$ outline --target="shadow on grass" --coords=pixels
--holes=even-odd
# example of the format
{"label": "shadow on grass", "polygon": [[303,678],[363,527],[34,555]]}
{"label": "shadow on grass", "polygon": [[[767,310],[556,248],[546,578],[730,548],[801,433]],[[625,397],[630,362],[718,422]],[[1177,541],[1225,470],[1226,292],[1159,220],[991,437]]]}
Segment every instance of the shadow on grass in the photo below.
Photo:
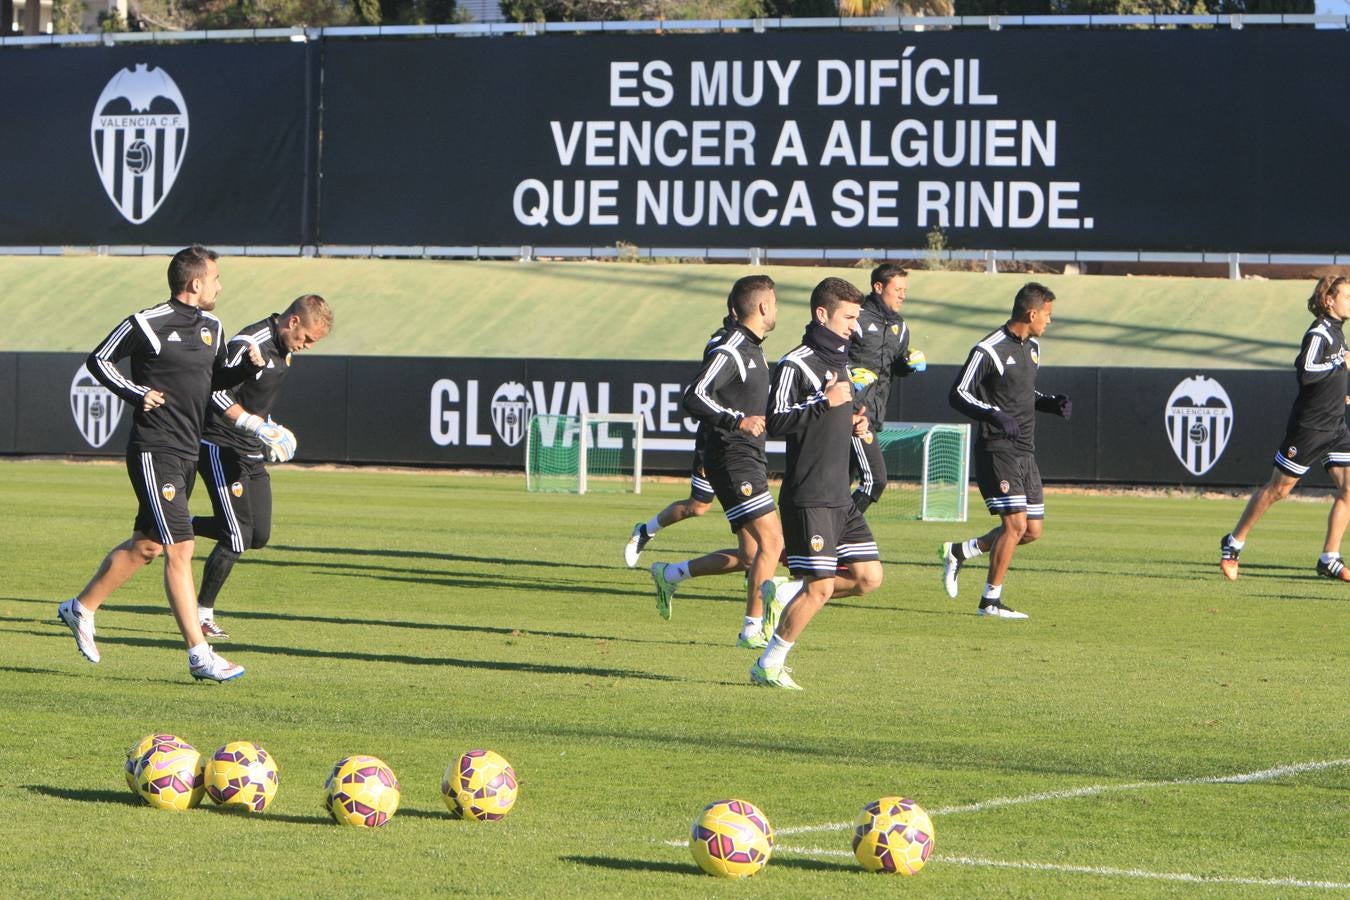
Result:
{"label": "shadow on grass", "polygon": [[[518,638],[540,637],[610,642],[678,646],[689,646],[698,642],[691,640],[631,638],[605,634],[527,629],[504,626],[474,626],[451,623],[422,622],[403,620],[372,619],[338,616],[319,616],[261,611],[227,610],[221,618],[264,621],[305,622],[343,626],[372,626],[444,632],[456,632],[497,635]],[[114,603],[109,605],[109,611],[164,617],[168,611],[167,606],[125,605]],[[0,600],[44,605],[51,602],[34,598],[0,597]],[[35,619],[0,616],[0,621],[32,623]],[[241,636],[234,636],[232,645],[243,645]],[[138,632],[143,630],[122,627],[111,630]],[[99,642],[105,640],[107,634],[100,630]],[[52,670],[51,674],[66,674]],[[44,670],[31,670],[38,674]]]}
{"label": "shadow on grass", "polygon": [[336,827],[334,820],[329,815],[301,815],[266,812],[256,813],[238,806],[219,806],[204,801],[198,808],[216,815],[235,817],[263,823],[272,822],[276,823],[332,827]]}
{"label": "shadow on grass", "polygon": [[816,871],[845,872],[860,874],[867,874],[855,863],[830,861],[804,856],[774,854],[769,865],[776,869],[785,868]]}
{"label": "shadow on grass", "polygon": [[[638,670],[491,660],[473,660],[450,657],[420,656],[328,650],[299,647],[279,647],[233,641],[232,646],[244,652],[279,656],[432,666],[539,674],[574,675],[601,678],[622,678],[666,682],[682,682],[687,680],[673,676]],[[158,639],[102,635],[97,639],[100,645],[109,645],[182,650],[182,641],[177,639]],[[60,637],[69,641],[69,633],[26,629],[0,629],[5,631],[41,637]],[[142,683],[147,679],[133,679]]]}
{"label": "shadow on grass", "polygon": [[[277,544],[268,544],[268,550],[305,554],[325,554],[352,557],[374,556],[395,559],[418,559],[451,562],[461,562],[484,565],[535,566],[553,568],[614,570],[617,565],[583,564],[570,561],[523,559],[503,557],[485,557],[415,550],[304,546]],[[255,557],[247,556],[249,562],[259,562]]]}
{"label": "shadow on grass", "polygon": [[333,575],[448,588],[459,588],[471,590],[518,591],[533,594],[547,593],[564,594],[632,596],[635,590],[624,587],[593,584],[589,585],[567,583],[552,579],[515,577],[490,573],[459,573],[402,567],[271,559],[250,559],[250,565],[324,571]]}
{"label": "shadow on grass", "polygon": [[663,861],[595,856],[561,856],[559,860],[587,866],[622,871],[635,871],[656,872],[706,877],[700,869],[692,863],[679,863]]}
{"label": "shadow on grass", "polygon": [[42,785],[29,784],[23,786],[25,790],[45,796],[87,803],[111,803],[123,805],[141,806],[145,805],[141,799],[126,790],[84,789],[65,788]]}

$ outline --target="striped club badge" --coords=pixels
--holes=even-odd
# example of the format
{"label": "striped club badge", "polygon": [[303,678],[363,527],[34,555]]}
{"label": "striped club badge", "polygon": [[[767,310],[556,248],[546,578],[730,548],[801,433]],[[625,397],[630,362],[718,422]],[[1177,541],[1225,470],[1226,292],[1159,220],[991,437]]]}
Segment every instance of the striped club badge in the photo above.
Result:
{"label": "striped club badge", "polygon": [[176,83],[163,69],[137,64],[113,75],[98,98],[91,121],[91,146],[95,164],[106,194],[121,214],[132,224],[142,224],[154,215],[170,191],[182,166],[188,139],[188,115],[186,103]]}
{"label": "striped club badge", "polygon": [[125,410],[125,403],[95,379],[85,366],[81,366],[72,380],[70,391],[71,412],[76,426],[88,444],[95,449],[103,447],[115,431]]}
{"label": "striped club badge", "polygon": [[1233,406],[1225,390],[1217,380],[1198,375],[1181,381],[1168,398],[1165,410],[1165,426],[1170,446],[1182,465],[1195,476],[1203,475],[1216,464],[1227,446],[1234,426]]}

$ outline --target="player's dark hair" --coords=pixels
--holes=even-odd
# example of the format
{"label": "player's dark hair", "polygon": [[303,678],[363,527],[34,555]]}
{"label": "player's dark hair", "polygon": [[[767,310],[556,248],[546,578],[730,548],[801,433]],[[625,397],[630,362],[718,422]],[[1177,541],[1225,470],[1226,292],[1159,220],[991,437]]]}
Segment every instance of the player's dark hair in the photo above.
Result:
{"label": "player's dark hair", "polygon": [[828,277],[821,281],[812,291],[810,302],[813,316],[815,309],[824,307],[827,314],[831,314],[841,305],[845,303],[861,304],[863,297],[862,293],[851,283],[843,279],[835,277]]}
{"label": "player's dark hair", "polygon": [[1315,316],[1321,316],[1329,314],[1330,305],[1338,289],[1343,285],[1350,284],[1350,278],[1343,276],[1333,276],[1329,275],[1320,278],[1307,302],[1308,311]]}
{"label": "player's dark hair", "polygon": [[754,313],[758,302],[758,296],[761,292],[773,290],[775,286],[773,279],[766,275],[748,275],[737,280],[729,293],[727,301],[728,312],[742,321]]}
{"label": "player's dark hair", "polygon": [[170,261],[167,274],[171,297],[187,292],[193,279],[205,277],[208,267],[208,262],[218,259],[218,253],[195,244],[177,252]]}
{"label": "player's dark hair", "polygon": [[283,320],[297,314],[306,326],[323,325],[326,330],[331,330],[333,321],[333,314],[331,308],[322,296],[315,294],[307,294],[296,297],[282,314]]}
{"label": "player's dark hair", "polygon": [[869,283],[875,290],[875,285],[879,283],[884,287],[895,277],[908,277],[909,271],[894,263],[883,263],[872,270]]}
{"label": "player's dark hair", "polygon": [[1044,285],[1034,282],[1028,282],[1019,290],[1015,296],[1012,309],[1012,320],[1017,321],[1026,321],[1031,310],[1040,308],[1056,299],[1054,293]]}

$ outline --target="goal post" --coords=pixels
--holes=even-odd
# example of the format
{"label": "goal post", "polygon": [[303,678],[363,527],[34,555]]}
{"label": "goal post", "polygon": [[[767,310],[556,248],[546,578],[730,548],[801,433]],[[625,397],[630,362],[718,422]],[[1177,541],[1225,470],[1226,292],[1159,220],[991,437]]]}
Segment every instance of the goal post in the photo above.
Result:
{"label": "goal post", "polygon": [[644,433],[643,417],[639,414],[599,413],[583,413],[579,416],[545,414],[532,416],[527,433],[525,460],[527,490],[533,492],[568,492],[582,494],[598,492],[641,492]]}
{"label": "goal post", "polygon": [[934,521],[966,521],[968,514],[969,459],[971,426],[967,423],[916,423],[886,422],[877,438],[886,464],[888,484],[878,504],[882,511],[892,517]]}

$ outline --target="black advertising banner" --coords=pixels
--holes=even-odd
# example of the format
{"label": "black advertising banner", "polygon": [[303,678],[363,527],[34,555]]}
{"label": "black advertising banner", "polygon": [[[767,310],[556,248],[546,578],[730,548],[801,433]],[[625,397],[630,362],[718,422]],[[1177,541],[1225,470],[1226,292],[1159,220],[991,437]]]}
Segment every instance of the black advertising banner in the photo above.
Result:
{"label": "black advertising banner", "polygon": [[0,353],[0,453],[15,453],[16,427],[16,410],[18,395],[17,371],[18,367],[18,353]]}
{"label": "black advertising banner", "polygon": [[0,84],[7,85],[5,138],[0,143],[0,167],[9,175],[0,198],[0,245],[207,244],[303,244],[309,188],[310,73],[317,54],[307,44],[150,45],[0,52]]}
{"label": "black advertising banner", "polygon": [[1342,35],[1325,30],[1250,30],[853,32],[680,35],[541,36],[494,40],[327,42],[325,65],[321,242],[429,245],[612,245],[623,240],[646,247],[923,248],[936,228],[952,248],[1344,252],[1345,227],[1333,198],[1350,194],[1349,118],[1324,115],[1327,91],[1345,83]]}
{"label": "black advertising banner", "polygon": [[[640,413],[644,422],[644,466],[648,471],[687,473],[696,429],[681,407],[684,386],[698,371],[694,362],[307,356],[291,370],[274,416],[298,435],[300,462],[376,463],[520,469],[524,467],[526,422],[532,414]],[[1071,421],[1044,414],[1037,417],[1037,457],[1047,480],[1178,485],[1251,486],[1267,480],[1278,444],[1297,388],[1292,374],[1280,371],[1046,368],[1038,376],[1042,392],[1069,394],[1075,406]],[[121,456],[129,433],[132,411],[84,371],[84,356],[73,353],[0,353],[0,387],[12,383],[13,405],[0,407],[0,453]],[[896,383],[887,417],[891,421],[963,422],[946,400],[958,366],[936,365]],[[1323,487],[1331,483],[1315,459],[1305,483]],[[770,469],[782,472],[782,442],[770,441]]]}

